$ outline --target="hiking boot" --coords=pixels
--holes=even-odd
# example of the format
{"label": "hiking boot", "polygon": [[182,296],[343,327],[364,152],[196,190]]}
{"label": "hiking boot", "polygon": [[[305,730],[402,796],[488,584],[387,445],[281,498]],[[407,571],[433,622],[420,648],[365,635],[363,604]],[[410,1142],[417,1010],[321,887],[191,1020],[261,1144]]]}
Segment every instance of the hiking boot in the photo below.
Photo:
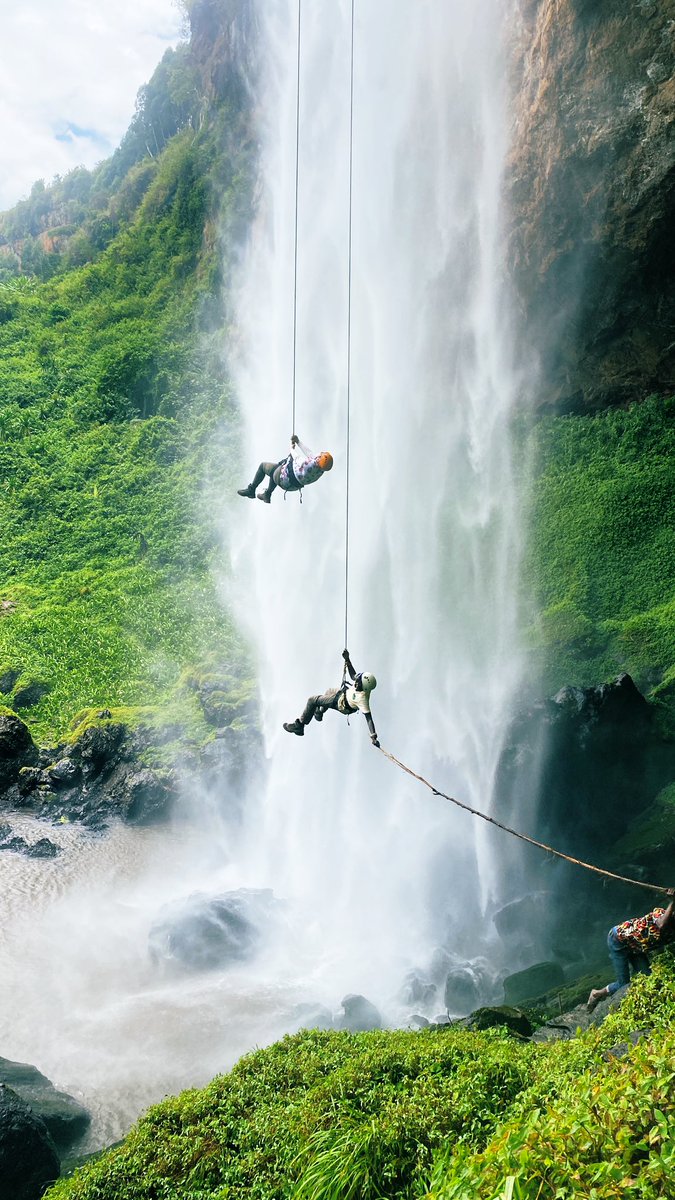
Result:
{"label": "hiking boot", "polygon": [[592,989],[587,1002],[587,1013],[592,1013],[600,1001],[607,998],[608,993],[605,987],[601,989]]}
{"label": "hiking boot", "polygon": [[258,499],[268,504],[270,503],[271,497],[270,493],[266,492],[259,492],[257,496]]}
{"label": "hiking boot", "polygon": [[314,720],[320,722],[323,720],[324,712],[325,710],[321,707],[317,707],[314,714]]}
{"label": "hiking boot", "polygon": [[255,492],[251,484],[246,487],[238,490],[237,494],[243,497],[254,499],[255,497]]}
{"label": "hiking boot", "polygon": [[302,723],[298,718],[294,721],[289,723],[284,723],[283,727],[285,731],[295,734],[299,736],[304,736],[304,727]]}

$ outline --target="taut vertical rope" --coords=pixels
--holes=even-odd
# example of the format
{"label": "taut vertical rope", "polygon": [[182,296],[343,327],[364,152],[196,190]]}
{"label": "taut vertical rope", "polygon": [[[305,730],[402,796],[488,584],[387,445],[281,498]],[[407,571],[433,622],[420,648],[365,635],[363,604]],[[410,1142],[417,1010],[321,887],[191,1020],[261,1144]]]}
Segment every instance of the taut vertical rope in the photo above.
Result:
{"label": "taut vertical rope", "polygon": [[348,647],[349,577],[349,518],[350,462],[350,412],[351,390],[351,304],[352,282],[352,205],[353,183],[353,122],[354,100],[354,24],[355,0],[351,2],[350,68],[350,108],[349,131],[349,196],[348,219],[348,297],[347,320],[347,393],[346,416],[346,451],[345,526],[345,606],[344,629],[344,646]]}
{"label": "taut vertical rope", "polygon": [[291,434],[296,432],[296,371],[297,349],[297,315],[298,241],[299,178],[300,105],[300,72],[301,50],[301,0],[298,0],[297,35],[297,68],[296,91],[296,150],[295,173],[295,213],[294,236],[294,274],[293,297],[293,356],[292,379],[292,419]]}

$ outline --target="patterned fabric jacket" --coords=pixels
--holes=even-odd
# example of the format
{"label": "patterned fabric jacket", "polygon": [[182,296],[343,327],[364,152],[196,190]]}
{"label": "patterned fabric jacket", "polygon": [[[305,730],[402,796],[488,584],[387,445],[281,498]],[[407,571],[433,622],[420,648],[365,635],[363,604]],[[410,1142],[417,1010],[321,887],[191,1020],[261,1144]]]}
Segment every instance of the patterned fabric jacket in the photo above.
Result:
{"label": "patterned fabric jacket", "polygon": [[668,939],[662,932],[656,923],[656,917],[662,917],[665,911],[662,907],[656,909],[642,917],[630,919],[616,926],[615,931],[617,938],[631,949],[643,953],[654,949]]}
{"label": "patterned fabric jacket", "polygon": [[318,480],[324,473],[318,462],[318,456],[313,455],[308,448],[298,441],[297,445],[293,447],[291,453],[282,467],[279,478],[279,486],[285,490],[296,490]]}

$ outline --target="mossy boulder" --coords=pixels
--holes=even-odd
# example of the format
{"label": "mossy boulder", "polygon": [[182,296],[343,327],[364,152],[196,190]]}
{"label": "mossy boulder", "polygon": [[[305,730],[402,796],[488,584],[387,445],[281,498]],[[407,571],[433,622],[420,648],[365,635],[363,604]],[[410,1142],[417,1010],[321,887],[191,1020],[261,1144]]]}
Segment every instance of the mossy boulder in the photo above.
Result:
{"label": "mossy boulder", "polygon": [[487,1029],[503,1026],[519,1036],[527,1039],[532,1035],[533,1027],[527,1014],[518,1008],[507,1005],[491,1007],[483,1007],[473,1012],[466,1020],[467,1027],[474,1031],[483,1031]]}

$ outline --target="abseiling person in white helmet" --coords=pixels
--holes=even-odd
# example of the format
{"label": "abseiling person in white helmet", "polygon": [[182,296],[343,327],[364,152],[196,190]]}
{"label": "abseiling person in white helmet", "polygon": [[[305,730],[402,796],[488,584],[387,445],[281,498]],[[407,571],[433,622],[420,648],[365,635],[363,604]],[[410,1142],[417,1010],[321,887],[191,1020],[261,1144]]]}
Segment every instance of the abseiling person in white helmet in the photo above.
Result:
{"label": "abseiling person in white helmet", "polygon": [[349,652],[346,648],[342,654],[351,682],[344,680],[339,687],[330,689],[322,695],[310,696],[300,717],[291,722],[284,723],[283,728],[290,733],[303,737],[305,728],[312,720],[322,721],[325,710],[333,709],[345,715],[350,715],[358,711],[362,712],[366,720],[372,744],[376,747],[380,746],[370,708],[369,697],[377,682],[375,676],[368,672],[356,672],[351,662]]}
{"label": "abseiling person in white helmet", "polygon": [[284,492],[298,491],[321,478],[323,474],[331,470],[333,465],[332,455],[327,451],[322,451],[315,456],[294,434],[291,438],[291,453],[278,462],[260,462],[251,484],[238,490],[238,495],[252,499],[256,497],[256,489],[267,475],[269,481],[265,489],[257,493],[257,498],[270,504],[272,494],[278,485]]}

